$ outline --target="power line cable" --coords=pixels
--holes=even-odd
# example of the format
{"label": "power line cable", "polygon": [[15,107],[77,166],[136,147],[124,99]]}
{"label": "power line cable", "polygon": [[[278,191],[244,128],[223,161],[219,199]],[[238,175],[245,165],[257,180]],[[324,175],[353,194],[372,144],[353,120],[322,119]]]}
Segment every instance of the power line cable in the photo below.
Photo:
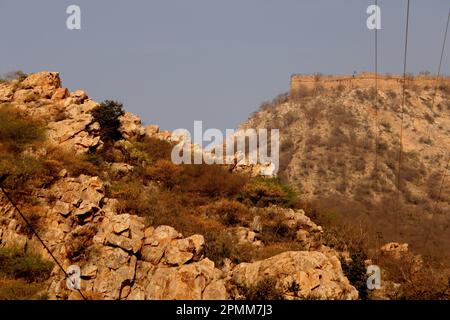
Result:
{"label": "power line cable", "polygon": [[[378,155],[379,135],[380,133],[379,126],[378,111],[379,113],[378,106],[378,25],[376,25],[375,30],[375,85],[375,123],[376,127],[375,150],[375,172],[378,172]],[[378,0],[375,0],[376,12],[376,21],[377,23],[379,18],[378,16],[379,12],[378,7]]]}
{"label": "power line cable", "polygon": [[[4,175],[3,177],[0,178],[0,188],[7,199],[25,222],[26,223],[28,227],[33,233],[43,246],[57,265],[62,271],[65,274],[66,278],[70,279],[69,275],[63,267],[62,265],[54,255],[37,232],[29,221],[14,202],[10,196],[3,187],[2,183],[5,179]],[[80,289],[76,289],[81,296],[84,300],[87,300],[85,296],[83,294]]]}
{"label": "power line cable", "polygon": [[[438,71],[435,82],[432,100],[431,106],[430,108],[433,113],[435,102],[435,100],[437,95],[437,91],[441,74],[441,69],[445,48],[448,29],[450,18],[450,9],[448,14],[447,19],[446,27],[444,32],[443,43],[441,51],[440,59],[438,67]],[[430,141],[431,135],[431,123],[428,123],[427,129],[428,133],[428,138]]]}
{"label": "power line cable", "polygon": [[449,15],[448,13],[446,27],[444,33],[443,43],[441,51],[440,59],[438,69],[438,71],[435,84],[433,97],[432,101],[431,110],[433,110],[437,93],[437,91],[439,83],[439,79],[441,75],[441,70],[444,53],[446,44],[446,40],[447,36],[449,23],[450,19],[450,9],[449,11]]}
{"label": "power line cable", "polygon": [[[431,110],[433,110],[434,109],[435,99],[436,98],[439,81],[444,53],[446,45],[446,40],[448,32],[448,28],[450,19],[450,9],[448,14],[447,19],[446,27],[444,33],[443,43],[441,51],[440,59],[438,68],[438,72],[434,89],[434,92],[432,101]],[[440,200],[443,188],[447,174],[450,163],[450,155],[448,155],[448,161],[443,173],[442,178],[440,185],[438,196],[435,202],[434,210],[432,211],[436,212],[438,204]],[[429,136],[430,134],[430,129],[429,131]]]}
{"label": "power line cable", "polygon": [[[407,59],[408,44],[409,26],[410,2],[410,0],[407,0],[406,17],[405,43],[404,48],[403,78],[402,99],[400,128],[399,143],[398,169],[397,176],[397,205],[400,206],[401,186],[401,169],[403,153],[403,133],[404,113],[406,97],[406,81]],[[398,220],[399,212],[395,215],[397,216],[396,223],[396,230],[398,227]]]}

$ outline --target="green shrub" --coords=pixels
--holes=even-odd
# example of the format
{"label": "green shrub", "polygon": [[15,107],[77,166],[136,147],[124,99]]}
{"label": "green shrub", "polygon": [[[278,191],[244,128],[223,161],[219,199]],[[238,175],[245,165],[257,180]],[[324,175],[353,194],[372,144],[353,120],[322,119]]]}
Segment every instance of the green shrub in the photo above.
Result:
{"label": "green shrub", "polygon": [[33,186],[42,184],[43,179],[45,175],[43,171],[42,163],[38,159],[22,155],[15,155],[7,151],[4,151],[0,160],[0,175],[8,175],[8,178],[3,182],[3,186],[7,189],[13,192],[20,190],[22,193],[32,189]]}
{"label": "green shrub", "polygon": [[145,176],[151,180],[156,181],[160,183],[166,188],[170,190],[174,188],[175,186],[180,184],[181,178],[181,174],[183,170],[181,166],[173,164],[170,160],[157,160],[154,164],[145,168]]}
{"label": "green shrub", "polygon": [[31,282],[42,281],[48,279],[53,267],[52,263],[44,260],[38,255],[23,252],[16,249],[10,249],[0,248],[0,275],[11,278],[18,279],[22,279]]}
{"label": "green shrub", "polygon": [[16,153],[20,153],[27,147],[38,141],[43,140],[45,136],[45,132],[43,126],[38,123],[38,122],[26,117],[18,112],[10,108],[2,108],[0,111],[0,143],[4,145],[9,151]]}
{"label": "green shrub", "polygon": [[263,227],[261,235],[261,240],[266,244],[275,243],[285,241],[295,241],[296,237],[296,228],[291,228],[285,223],[285,219],[278,214],[275,216],[269,216],[264,219]]}
{"label": "green shrub", "polygon": [[205,256],[214,262],[216,266],[223,266],[225,257],[229,259],[236,264],[243,262],[247,262],[251,261],[251,256],[254,248],[250,248],[244,245],[238,244],[236,239],[232,236],[226,233],[222,230],[216,230],[212,229],[204,233],[205,243]]}
{"label": "green shrub", "polygon": [[[133,142],[133,147],[136,153],[130,152],[130,156],[135,160],[145,160],[153,162],[157,160],[171,160],[171,154],[173,146],[172,144],[164,140],[159,139],[146,136],[142,141],[137,142]],[[141,159],[139,159],[139,153],[146,155]],[[134,154],[137,157],[133,157]]]}
{"label": "green shrub", "polygon": [[103,142],[108,145],[112,144],[112,142],[122,139],[122,136],[119,130],[121,124],[120,123],[119,117],[124,114],[123,108],[123,104],[116,101],[106,100],[98,106],[91,111],[94,120],[100,124],[100,136]]}
{"label": "green shrub", "polygon": [[250,180],[250,182],[245,185],[242,191],[238,196],[239,201],[249,202],[254,205],[264,207],[271,205],[279,205],[285,207],[293,207],[297,201],[297,193],[288,185],[283,183],[277,178],[256,177]]}
{"label": "green shrub", "polygon": [[244,224],[248,224],[251,220],[250,213],[247,207],[243,204],[234,200],[222,199],[218,201],[208,205],[202,208],[206,215],[206,216],[217,219],[225,226],[234,226],[241,223]]}
{"label": "green shrub", "polygon": [[352,261],[348,262],[343,259],[341,259],[342,268],[345,275],[353,286],[358,290],[360,299],[365,300],[367,299],[368,295],[367,282],[366,284],[367,277],[366,272],[365,261],[367,257],[363,251],[355,252],[357,251],[351,253],[351,260]]}

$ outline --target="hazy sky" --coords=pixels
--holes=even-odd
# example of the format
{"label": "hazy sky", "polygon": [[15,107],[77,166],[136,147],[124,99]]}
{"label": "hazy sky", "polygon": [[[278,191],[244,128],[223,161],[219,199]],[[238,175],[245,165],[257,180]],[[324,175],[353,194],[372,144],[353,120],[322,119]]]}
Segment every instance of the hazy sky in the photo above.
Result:
{"label": "hazy sky", "polygon": [[[263,102],[288,89],[290,74],[297,73],[350,74],[354,71],[368,71],[373,69],[374,33],[366,28],[366,9],[374,0],[134,0],[125,1],[105,0],[28,0],[0,0],[0,73],[19,69],[28,73],[46,70],[62,72],[63,85],[72,90],[82,88],[95,100],[115,99],[124,102],[127,110],[138,114],[147,124],[159,124],[163,129],[192,128],[193,120],[203,120],[206,127],[223,129],[235,127]],[[426,70],[436,72],[450,0],[411,0],[411,21],[408,71],[415,72]],[[400,73],[402,69],[406,0],[378,0],[381,7],[382,29],[379,33],[380,51],[380,68],[382,72]],[[72,4],[80,5],[82,12],[82,30],[76,31],[66,29],[66,8]],[[443,72],[450,73],[449,42],[444,60]]]}

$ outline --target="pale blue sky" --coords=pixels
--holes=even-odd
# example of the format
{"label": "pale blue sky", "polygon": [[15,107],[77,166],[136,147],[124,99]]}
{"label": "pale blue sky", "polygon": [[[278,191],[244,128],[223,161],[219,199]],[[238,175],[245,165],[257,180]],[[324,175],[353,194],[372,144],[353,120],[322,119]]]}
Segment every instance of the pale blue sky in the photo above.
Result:
{"label": "pale blue sky", "polygon": [[[105,0],[42,0],[38,1],[0,0],[0,73],[21,69],[28,73],[44,70],[61,71],[63,85],[72,90],[83,88],[94,100],[116,99],[125,103],[126,109],[139,115],[146,123],[159,124],[165,129],[185,128],[191,129],[194,120],[204,120],[204,127],[234,128],[263,102],[288,89],[290,74],[297,73],[351,74],[354,70],[368,71],[373,69],[373,32],[366,28],[366,8],[375,0],[133,0],[127,1]],[[408,71],[415,72],[426,70],[436,72],[450,0],[411,0],[411,21]],[[382,29],[379,33],[380,49],[380,68],[382,72],[401,73],[402,64],[406,0],[379,0],[382,12]],[[72,4],[78,4],[82,10],[82,31],[66,30],[66,7]],[[449,43],[442,71],[449,74]]]}

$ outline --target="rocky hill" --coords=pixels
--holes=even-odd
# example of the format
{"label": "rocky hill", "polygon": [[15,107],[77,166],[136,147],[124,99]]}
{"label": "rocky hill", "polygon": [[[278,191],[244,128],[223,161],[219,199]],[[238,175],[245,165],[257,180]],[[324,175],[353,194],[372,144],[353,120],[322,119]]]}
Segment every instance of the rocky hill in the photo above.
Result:
{"label": "rocky hill", "polygon": [[[406,241],[416,250],[424,254],[443,257],[448,263],[450,250],[450,183],[449,178],[442,183],[450,157],[450,82],[447,77],[436,83],[434,76],[407,77],[404,108],[402,113],[403,97],[402,77],[380,76],[378,92],[374,92],[374,75],[361,74],[353,77],[293,76],[291,92],[266,103],[243,124],[241,128],[280,128],[281,144],[280,175],[295,186],[303,202],[303,208],[320,219],[327,226],[342,221],[365,234],[373,248],[383,241]],[[400,132],[402,132],[402,144],[401,169],[399,174]]]}
{"label": "rocky hill", "polygon": [[[144,127],[137,116],[124,112],[119,102],[107,101],[100,104],[90,99],[84,91],[71,92],[62,87],[58,72],[41,72],[0,84],[0,174],[2,185],[32,226],[27,225],[3,193],[0,197],[0,299],[47,297],[53,299],[81,299],[80,293],[67,289],[65,275],[38,240],[36,231],[65,270],[74,265],[81,267],[81,293],[91,299],[358,299],[358,292],[345,275],[341,263],[348,269],[356,262],[344,254],[323,244],[324,231],[299,209],[295,209],[295,193],[290,187],[273,178],[250,177],[240,173],[231,173],[223,167],[198,165],[178,166],[171,163],[170,156],[173,140],[169,132],[160,132],[157,126]],[[282,109],[288,113],[301,105],[284,103]],[[293,181],[306,174],[292,170],[288,172]],[[293,143],[300,139],[303,126],[298,126],[298,135],[292,135]],[[311,178],[305,186],[312,190],[318,187]],[[295,153],[291,168],[296,163],[299,153]],[[270,110],[260,114],[269,116]]]}

